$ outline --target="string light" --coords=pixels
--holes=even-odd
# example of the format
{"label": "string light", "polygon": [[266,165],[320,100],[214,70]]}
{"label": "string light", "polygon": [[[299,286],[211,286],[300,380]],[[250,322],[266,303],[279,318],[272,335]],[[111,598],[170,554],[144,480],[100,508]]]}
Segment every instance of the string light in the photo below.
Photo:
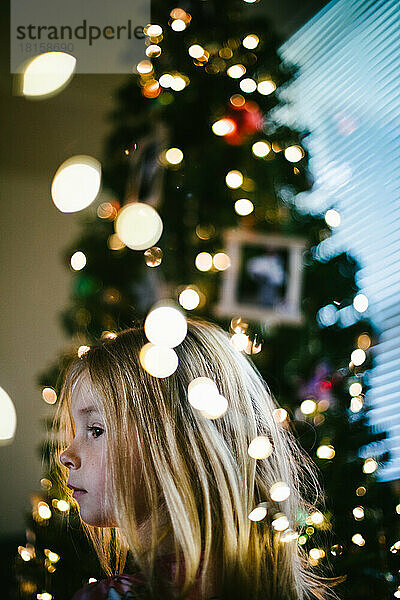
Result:
{"label": "string light", "polygon": [[257,88],[258,92],[262,95],[269,95],[275,91],[276,89],[276,84],[271,80],[267,79],[267,80],[260,81],[257,86]]}
{"label": "string light", "polygon": [[270,489],[270,493],[271,499],[277,502],[280,502],[285,500],[289,497],[290,493],[290,489],[286,483],[281,481],[272,485]]}
{"label": "string light", "polygon": [[366,311],[368,307],[368,298],[363,294],[358,294],[353,300],[353,305],[355,309],[358,312],[362,313]]}
{"label": "string light", "polygon": [[199,59],[203,56],[205,52],[205,51],[203,47],[197,44],[193,44],[195,45],[190,46],[188,50],[189,55],[193,58],[195,59]]}
{"label": "string light", "polygon": [[191,288],[187,288],[180,293],[179,298],[179,302],[184,309],[189,310],[193,310],[199,305],[200,301],[200,297],[198,293],[195,289]]}
{"label": "string light", "polygon": [[267,508],[267,503],[261,503],[255,508],[254,508],[248,516],[248,519],[254,522],[256,522],[260,521],[266,517],[268,511]]}
{"label": "string light", "polygon": [[87,261],[86,257],[84,253],[80,251],[77,251],[71,256],[70,263],[73,270],[77,271],[82,270],[85,266],[87,262]]}
{"label": "string light", "polygon": [[271,524],[274,530],[279,531],[283,531],[289,528],[289,522],[287,516],[282,513],[278,513],[276,514],[275,514]]}
{"label": "string light", "polygon": [[236,189],[240,187],[243,183],[243,175],[240,171],[236,170],[232,170],[227,173],[227,174],[225,178],[226,183],[228,187],[232,189]]}
{"label": "string light", "polygon": [[357,396],[361,394],[362,392],[362,385],[358,382],[353,382],[349,387],[349,394],[352,396]]}
{"label": "string light", "polygon": [[242,42],[243,46],[247,49],[254,49],[258,46],[259,42],[259,39],[257,35],[253,34],[249,34],[244,38]]}
{"label": "string light", "polygon": [[355,519],[355,520],[359,521],[363,519],[364,517],[364,509],[362,506],[358,506],[354,508],[352,512]]}
{"label": "string light", "polygon": [[272,445],[268,437],[264,436],[258,436],[253,439],[249,445],[248,449],[248,453],[252,458],[257,459],[264,459],[270,456],[273,450]]}
{"label": "string light", "polygon": [[230,67],[229,67],[227,71],[227,75],[232,78],[237,79],[241,78],[246,72],[246,68],[241,64],[237,64]]}
{"label": "string light", "polygon": [[167,73],[164,73],[159,79],[159,83],[162,87],[167,88],[171,87],[171,86],[173,82],[174,78],[171,74]]}
{"label": "string light", "polygon": [[152,344],[172,348],[180,344],[186,336],[187,332],[187,323],[184,314],[179,310],[171,306],[161,306],[150,311],[146,318],[144,325],[144,330],[147,338]]}
{"label": "string light", "polygon": [[195,265],[198,270],[203,272],[208,271],[212,268],[213,260],[212,255],[207,252],[200,252],[196,257],[195,261]]}
{"label": "string light", "polygon": [[83,155],[77,155],[63,162],[56,172],[51,187],[51,194],[54,204],[61,212],[66,213],[77,212],[87,207],[94,201],[98,194],[100,188],[101,178],[101,165],[97,160],[89,156]]}
{"label": "string light", "polygon": [[351,397],[350,408],[350,410],[354,413],[358,413],[363,407],[363,399],[361,396]]}
{"label": "string light", "polygon": [[317,407],[316,403],[314,400],[308,399],[306,400],[305,400],[301,403],[300,408],[301,412],[306,415],[310,415],[314,413]]}
{"label": "string light", "polygon": [[139,356],[140,362],[144,370],[154,377],[159,378],[164,378],[173,374],[176,370],[178,366],[178,357],[175,351],[171,348],[164,346],[157,346],[149,343],[142,347]]}
{"label": "string light", "polygon": [[184,78],[179,75],[175,75],[170,85],[171,88],[175,91],[181,91],[186,87],[187,83]]}
{"label": "string light", "polygon": [[165,158],[168,163],[172,165],[177,165],[181,163],[183,159],[184,156],[182,151],[178,148],[169,148],[165,153]]}
{"label": "string light", "polygon": [[69,509],[69,503],[64,500],[58,500],[56,504],[57,509],[61,511],[62,512],[67,512]]}
{"label": "string light", "polygon": [[152,44],[146,48],[146,55],[151,58],[156,58],[160,56],[162,51],[161,47],[155,44]]}
{"label": "string light", "polygon": [[228,255],[222,252],[219,252],[214,255],[213,259],[213,263],[215,268],[220,271],[223,271],[229,268],[231,263]]}
{"label": "string light", "polygon": [[353,543],[361,547],[365,545],[365,540],[361,534],[357,533],[351,537]]}
{"label": "string light", "polygon": [[217,386],[212,380],[206,377],[200,377],[190,381],[188,388],[188,400],[191,405],[198,410],[207,410],[212,402],[218,397],[219,393]]}
{"label": "string light", "polygon": [[235,202],[235,203],[234,207],[237,214],[241,216],[246,216],[250,214],[254,209],[254,205],[253,204],[250,200],[246,199],[240,199]]}
{"label": "string light", "polygon": [[136,66],[136,68],[139,74],[144,75],[149,75],[153,73],[154,69],[152,63],[148,60],[144,60],[139,62]]}
{"label": "string light", "polygon": [[219,418],[224,415],[227,410],[228,406],[228,402],[226,398],[219,394],[213,401],[207,408],[200,411],[202,415],[206,418],[211,420]]}
{"label": "string light", "polygon": [[271,149],[271,147],[269,143],[265,141],[258,141],[253,144],[252,149],[253,154],[258,157],[263,157],[267,156]]}
{"label": "string light", "polygon": [[299,539],[299,533],[289,528],[281,534],[280,539],[281,542],[288,543],[295,540]]}
{"label": "string light", "polygon": [[119,238],[125,245],[134,250],[145,250],[150,247],[154,246],[161,236],[163,229],[163,223],[158,213],[151,205],[138,202],[126,204],[119,212],[114,224],[116,232]]}
{"label": "string light", "polygon": [[171,22],[171,27],[174,31],[178,32],[182,31],[186,29],[186,22],[181,19],[176,19]]}
{"label": "string light", "polygon": [[325,555],[325,553],[323,549],[319,548],[311,548],[309,552],[310,557],[314,559],[314,560],[318,560],[324,557]]}
{"label": "string light", "polygon": [[357,348],[359,349],[354,350],[351,355],[351,360],[354,365],[358,366],[364,363],[366,359],[366,354],[363,349]]}
{"label": "string light", "polygon": [[68,53],[57,51],[55,52],[46,52],[38,55],[30,61],[24,71],[22,93],[27,97],[46,97],[64,88],[72,78],[76,64],[76,58]]}
{"label": "string light", "polygon": [[56,391],[52,388],[48,387],[45,387],[42,391],[42,397],[44,401],[48,404],[55,404],[57,400],[57,395]]}
{"label": "string light", "polygon": [[319,511],[316,511],[310,515],[310,518],[313,524],[317,525],[321,525],[323,523],[324,519],[324,518],[323,514]]}
{"label": "string light", "polygon": [[235,349],[239,351],[244,351],[248,345],[249,339],[247,335],[243,333],[235,333],[231,338],[231,342]]}
{"label": "string light", "polygon": [[367,458],[364,462],[363,467],[363,472],[367,474],[370,474],[376,471],[378,467],[378,464],[375,459],[371,458]]}
{"label": "string light", "polygon": [[50,508],[46,502],[39,502],[38,504],[37,511],[41,519],[47,520],[51,518],[52,514]]}
{"label": "string light", "polygon": [[302,147],[300,146],[290,146],[285,149],[284,154],[286,159],[290,162],[294,163],[300,161],[304,156],[304,151]]}
{"label": "string light", "polygon": [[240,89],[244,92],[246,93],[250,93],[254,92],[257,88],[257,84],[253,79],[249,78],[244,78],[246,79],[241,80],[239,84]]}
{"label": "string light", "polygon": [[274,409],[273,413],[275,421],[279,423],[282,423],[287,419],[288,415],[288,414],[286,410],[282,408],[277,408],[279,409]]}
{"label": "string light", "polygon": [[338,227],[340,225],[341,221],[341,217],[339,212],[333,209],[329,209],[325,214],[325,220],[328,226],[332,228]]}
{"label": "string light", "polygon": [[319,459],[329,460],[335,457],[335,451],[332,445],[322,445],[320,446],[319,446],[316,453]]}
{"label": "string light", "polygon": [[143,29],[146,36],[153,37],[159,37],[162,35],[163,31],[161,26],[159,25],[153,24],[154,25],[149,25]]}
{"label": "string light", "polygon": [[228,118],[224,118],[215,122],[212,126],[212,130],[215,135],[220,136],[224,136],[232,134],[236,129],[236,123],[232,119]]}

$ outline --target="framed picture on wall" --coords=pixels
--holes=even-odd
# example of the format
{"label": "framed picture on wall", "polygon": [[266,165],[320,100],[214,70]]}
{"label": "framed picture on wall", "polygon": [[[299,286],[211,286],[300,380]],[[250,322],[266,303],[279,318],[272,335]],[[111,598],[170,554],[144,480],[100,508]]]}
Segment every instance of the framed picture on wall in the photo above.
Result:
{"label": "framed picture on wall", "polygon": [[216,315],[230,317],[237,315],[241,317],[271,324],[282,323],[301,324],[302,318],[300,308],[302,281],[302,255],[306,247],[306,240],[287,236],[275,235],[267,235],[256,232],[235,229],[225,231],[225,251],[230,258],[231,266],[223,272],[219,300],[214,310]]}

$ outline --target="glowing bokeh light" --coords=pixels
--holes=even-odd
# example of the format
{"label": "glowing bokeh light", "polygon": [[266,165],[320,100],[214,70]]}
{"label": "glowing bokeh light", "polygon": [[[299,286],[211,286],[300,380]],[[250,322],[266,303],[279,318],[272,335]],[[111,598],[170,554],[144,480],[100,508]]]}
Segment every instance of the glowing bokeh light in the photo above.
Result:
{"label": "glowing bokeh light", "polygon": [[279,409],[274,409],[273,413],[275,421],[279,423],[282,423],[287,419],[288,415],[287,411],[283,408],[277,408]]}
{"label": "glowing bokeh light", "polygon": [[159,79],[159,83],[162,87],[167,88],[171,87],[172,83],[173,83],[174,77],[168,73],[164,73]]}
{"label": "glowing bokeh light", "polygon": [[258,46],[259,42],[259,39],[257,35],[253,34],[249,34],[244,38],[242,42],[243,46],[247,49],[254,49]]}
{"label": "glowing bokeh light", "polygon": [[219,418],[224,415],[227,410],[228,406],[228,402],[226,398],[219,394],[213,401],[208,404],[206,409],[203,409],[199,412],[206,418],[211,420]]}
{"label": "glowing bokeh light", "polygon": [[50,509],[47,503],[45,502],[39,502],[38,504],[37,511],[39,515],[42,519],[47,520],[51,518],[52,514]]}
{"label": "glowing bokeh light", "polygon": [[188,386],[188,401],[196,410],[207,410],[219,395],[219,391],[214,381],[206,377],[199,377],[190,382]]}
{"label": "glowing bokeh light", "polygon": [[164,378],[173,374],[176,370],[178,366],[178,357],[175,351],[171,348],[164,346],[158,346],[148,343],[141,350],[139,356],[140,362],[144,370],[154,377],[159,378]]}
{"label": "glowing bokeh light", "polygon": [[210,270],[212,266],[213,262],[213,259],[211,254],[207,252],[200,252],[196,257],[195,261],[195,265],[197,269],[204,272]]}
{"label": "glowing bokeh light", "polygon": [[77,251],[71,256],[70,263],[73,270],[78,271],[84,268],[87,262],[87,261],[86,257],[84,253],[80,251]]}
{"label": "glowing bokeh light", "polygon": [[276,90],[276,84],[271,80],[263,80],[258,83],[257,88],[258,92],[263,95],[268,95],[272,93]]}
{"label": "glowing bokeh light", "polygon": [[274,530],[278,531],[282,531],[286,530],[289,526],[289,521],[287,517],[287,516],[282,513],[277,513],[274,517],[271,523],[272,526]]}
{"label": "glowing bokeh light", "polygon": [[48,404],[55,404],[57,400],[57,394],[55,390],[53,388],[49,387],[45,387],[42,391],[42,397],[44,401]]}
{"label": "glowing bokeh light", "polygon": [[220,271],[224,271],[230,267],[231,263],[230,259],[228,255],[222,252],[219,252],[214,255],[213,259],[213,263],[215,268]]}
{"label": "glowing bokeh light", "polygon": [[119,238],[125,245],[134,250],[145,250],[155,245],[161,236],[163,229],[163,224],[159,215],[155,209],[148,204],[136,202],[134,203],[129,203],[120,210],[115,221],[115,229]]}
{"label": "glowing bokeh light", "polygon": [[46,97],[59,91],[65,87],[71,79],[75,70],[76,62],[75,57],[67,53],[61,52],[49,52],[38,55],[31,60],[25,69],[23,76],[23,84],[22,93],[27,97]]}
{"label": "glowing bokeh light", "polygon": [[136,68],[139,74],[144,75],[150,75],[154,71],[152,63],[148,60],[143,60],[137,64]]}
{"label": "glowing bokeh light", "polygon": [[246,69],[243,65],[239,64],[235,64],[228,68],[227,73],[228,76],[235,79],[241,78],[245,73]]}
{"label": "glowing bokeh light", "polygon": [[310,516],[310,518],[313,524],[317,525],[321,525],[324,521],[324,517],[322,513],[319,511],[314,511]]}
{"label": "glowing bokeh light", "polygon": [[9,444],[12,442],[15,435],[17,423],[17,418],[14,405],[10,397],[4,389],[0,386],[0,446]]}
{"label": "glowing bokeh light", "polygon": [[165,158],[168,163],[172,165],[177,165],[181,163],[183,159],[184,156],[182,151],[178,148],[173,147],[173,148],[168,149],[165,153]]}
{"label": "glowing bokeh light", "polygon": [[318,458],[322,459],[327,460],[333,459],[335,455],[335,449],[330,445],[322,445],[320,446],[319,446],[316,453],[318,457]]}
{"label": "glowing bokeh light", "polygon": [[161,26],[156,24],[152,24],[144,28],[144,32],[146,36],[153,37],[159,37],[161,36],[163,31]]}
{"label": "glowing bokeh light", "polygon": [[254,207],[253,203],[249,200],[244,198],[245,199],[240,199],[236,201],[234,206],[236,213],[240,215],[241,216],[246,216],[250,214],[254,209]]}
{"label": "glowing bokeh light", "polygon": [[90,347],[86,345],[82,345],[78,348],[77,353],[78,357],[80,358],[90,350]]}
{"label": "glowing bokeh light", "polygon": [[236,189],[240,187],[243,183],[243,175],[240,171],[236,170],[232,170],[227,173],[227,174],[225,178],[226,183],[228,187],[232,189]]}
{"label": "glowing bokeh light", "polygon": [[349,394],[352,396],[357,396],[361,394],[362,392],[362,385],[358,382],[353,382],[349,387]]}
{"label": "glowing bokeh light", "polygon": [[270,493],[271,499],[277,502],[280,502],[285,500],[289,497],[290,493],[290,489],[288,485],[284,482],[280,481],[272,485],[270,489]]}
{"label": "glowing bokeh light", "polygon": [[100,189],[101,179],[101,165],[97,160],[89,156],[83,155],[79,155],[70,158],[63,162],[56,172],[51,187],[51,196],[56,207],[62,212],[67,213],[79,211],[89,206],[96,198]]}
{"label": "glowing bokeh light", "polygon": [[248,516],[248,519],[254,522],[256,522],[260,521],[266,517],[268,511],[267,510],[267,504],[265,503],[261,503],[255,508],[254,508]]}
{"label": "glowing bokeh light", "polygon": [[309,399],[302,401],[300,408],[301,412],[306,415],[310,415],[314,413],[317,407],[316,402],[313,400]]}
{"label": "glowing bokeh light", "polygon": [[154,246],[145,251],[144,253],[145,261],[146,265],[152,268],[154,268],[160,265],[162,261],[163,253],[163,252],[160,247]]}
{"label": "glowing bokeh light", "polygon": [[353,305],[355,309],[356,310],[361,313],[365,312],[367,310],[368,306],[368,298],[363,294],[358,294],[353,300]]}
{"label": "glowing bokeh light", "polygon": [[366,358],[366,354],[363,349],[357,348],[359,349],[354,350],[351,355],[351,361],[352,361],[354,365],[359,366],[365,362]]}
{"label": "glowing bokeh light", "polygon": [[170,82],[170,87],[175,91],[182,91],[186,86],[186,82],[184,78],[178,75],[174,76],[171,83]]}
{"label": "glowing bokeh light", "polygon": [[147,339],[153,344],[159,346],[163,346],[172,348],[180,344],[186,336],[187,332],[187,322],[183,313],[175,307],[169,306],[161,306],[150,311],[147,316],[144,325],[144,329]]}
{"label": "glowing bokeh light", "polygon": [[212,130],[215,135],[220,136],[224,136],[232,134],[236,129],[236,123],[232,119],[228,118],[224,118],[215,122],[212,126]]}
{"label": "glowing bokeh light", "polygon": [[150,44],[146,49],[146,55],[150,58],[156,58],[160,56],[162,51],[160,46],[159,46],[156,44]]}
{"label": "glowing bokeh light", "polygon": [[244,78],[246,79],[241,80],[239,84],[240,89],[244,92],[246,93],[250,93],[254,92],[257,88],[257,84],[253,79],[249,78]]}
{"label": "glowing bokeh light", "polygon": [[294,145],[296,146],[290,146],[285,149],[284,153],[285,157],[288,161],[293,163],[298,162],[304,157],[304,151],[302,147],[300,146]]}
{"label": "glowing bokeh light", "polygon": [[264,436],[258,436],[253,439],[249,445],[248,449],[248,453],[252,458],[257,459],[264,459],[270,456],[273,450],[272,445],[268,437]]}
{"label": "glowing bokeh light", "polygon": [[362,506],[358,506],[354,508],[352,512],[353,512],[354,519],[358,521],[363,519],[364,517],[364,509]]}
{"label": "glowing bokeh light", "polygon": [[269,143],[265,141],[258,141],[253,144],[252,149],[253,154],[258,157],[264,157],[268,155],[271,149],[271,147]]}
{"label": "glowing bokeh light", "polygon": [[195,45],[190,46],[188,50],[189,55],[193,58],[196,59],[202,58],[205,52],[205,51],[203,47],[197,44],[193,44]]}
{"label": "glowing bokeh light", "polygon": [[171,24],[171,28],[175,31],[178,32],[182,31],[186,29],[186,24],[184,20],[180,19],[174,19]]}
{"label": "glowing bokeh light", "polygon": [[246,334],[242,333],[234,333],[231,338],[231,342],[235,349],[239,351],[244,351],[247,347],[249,340],[248,336]]}
{"label": "glowing bokeh light", "polygon": [[370,474],[376,471],[378,467],[378,464],[375,459],[371,458],[367,458],[364,462],[363,467],[363,472],[367,474]]}
{"label": "glowing bokeh light", "polygon": [[179,298],[179,302],[183,308],[187,310],[192,310],[199,306],[200,301],[200,297],[197,291],[191,288],[187,288],[180,293]]}
{"label": "glowing bokeh light", "polygon": [[361,534],[357,533],[351,537],[353,543],[361,547],[365,545],[365,540]]}
{"label": "glowing bokeh light", "polygon": [[338,227],[340,225],[341,221],[341,217],[339,212],[333,209],[329,209],[325,214],[325,220],[328,226],[332,228]]}
{"label": "glowing bokeh light", "polygon": [[297,540],[299,537],[299,533],[289,528],[281,534],[280,541],[286,543]]}
{"label": "glowing bokeh light", "polygon": [[64,500],[58,500],[56,505],[59,511],[60,510],[61,512],[65,512],[69,510],[69,503]]}

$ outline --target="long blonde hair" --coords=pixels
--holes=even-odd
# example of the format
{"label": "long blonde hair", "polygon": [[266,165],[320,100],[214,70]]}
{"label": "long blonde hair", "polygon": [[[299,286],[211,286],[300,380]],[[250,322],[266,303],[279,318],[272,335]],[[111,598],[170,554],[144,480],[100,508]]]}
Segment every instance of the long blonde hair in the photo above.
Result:
{"label": "long blonde hair", "polygon": [[[299,517],[314,507],[319,500],[320,490],[312,461],[299,447],[290,431],[275,420],[274,411],[277,406],[268,387],[251,361],[232,346],[227,333],[214,324],[198,319],[188,319],[188,332],[183,342],[176,348],[180,364],[174,374],[165,378],[156,378],[148,374],[140,365],[139,352],[147,341],[143,327],[139,326],[119,332],[114,339],[102,339],[80,358],[75,357],[66,370],[54,423],[57,433],[53,454],[53,469],[65,494],[71,496],[67,487],[68,469],[60,464],[59,455],[72,440],[74,431],[71,409],[71,390],[83,374],[87,375],[101,402],[100,410],[104,419],[107,439],[106,489],[115,512],[118,527],[101,528],[82,524],[93,543],[103,569],[107,575],[123,572],[129,548],[136,565],[146,577],[150,597],[158,598],[155,564],[159,542],[168,533],[172,536],[176,555],[183,557],[184,575],[182,580],[179,560],[174,589],[183,581],[176,597],[184,598],[195,582],[200,567],[202,588],[217,573],[218,598],[233,600],[299,600],[336,597],[330,589],[331,581],[315,575],[311,570],[297,541],[283,542],[281,533],[271,528],[271,518],[278,512],[286,515],[293,530],[299,528]],[[212,379],[228,402],[228,409],[221,418],[207,419],[187,401],[188,384],[194,379],[203,376]],[[135,460],[142,465],[143,491],[148,499],[151,542],[149,547],[143,548],[138,534],[140,525],[135,514],[134,490],[137,483],[132,465]],[[248,452],[249,443],[259,435],[267,436],[272,444],[272,454],[264,459],[253,459]],[[270,486],[279,481],[286,482],[291,491],[289,498],[281,503],[270,499]],[[263,521],[253,522],[248,517],[249,513],[261,502],[268,502],[268,515]],[[167,515],[167,524],[160,522],[160,514]],[[133,435],[137,436],[137,447],[132,443]],[[134,447],[140,456],[132,456]]]}

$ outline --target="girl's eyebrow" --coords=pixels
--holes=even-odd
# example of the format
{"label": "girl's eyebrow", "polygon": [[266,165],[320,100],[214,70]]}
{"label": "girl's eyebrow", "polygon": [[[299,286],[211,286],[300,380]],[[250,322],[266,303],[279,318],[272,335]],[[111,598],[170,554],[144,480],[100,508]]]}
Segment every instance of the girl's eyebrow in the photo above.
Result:
{"label": "girl's eyebrow", "polygon": [[87,406],[89,407],[85,407],[78,410],[78,414],[86,414],[96,412],[98,413],[99,412],[97,408],[93,406]]}

